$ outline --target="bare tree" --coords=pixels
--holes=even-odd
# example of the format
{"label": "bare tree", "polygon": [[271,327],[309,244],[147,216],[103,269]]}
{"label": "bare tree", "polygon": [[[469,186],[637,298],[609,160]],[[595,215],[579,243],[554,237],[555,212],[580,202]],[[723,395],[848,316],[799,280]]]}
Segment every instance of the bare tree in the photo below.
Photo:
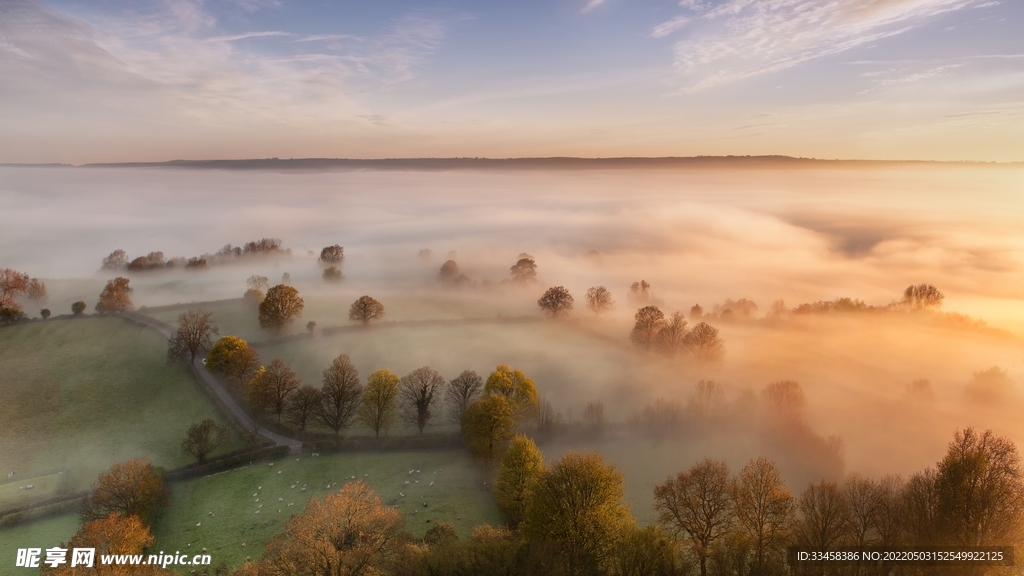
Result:
{"label": "bare tree", "polygon": [[692,550],[699,560],[702,576],[707,575],[707,560],[715,544],[723,539],[729,532],[734,520],[732,503],[729,493],[729,473],[725,463],[706,458],[691,467],[688,472],[679,472],[674,479],[670,477],[663,483],[654,488],[655,510],[659,511],[658,522],[671,531],[685,536],[689,541]]}
{"label": "bare tree", "polygon": [[285,410],[291,423],[298,426],[300,430],[305,430],[308,422],[316,415],[321,405],[321,395],[320,391],[313,387],[308,385],[303,385],[294,391],[289,400]]}
{"label": "bare tree", "polygon": [[27,288],[26,295],[29,299],[37,302],[44,303],[48,300],[48,292],[45,283],[37,278],[31,278]]}
{"label": "bare tree", "polygon": [[168,360],[173,361],[187,361],[189,365],[193,364],[197,356],[210,348],[213,343],[211,335],[219,334],[219,330],[212,322],[213,313],[200,309],[191,309],[186,312],[179,314],[177,330],[168,342]]}
{"label": "bare tree", "polygon": [[351,305],[349,315],[349,320],[361,322],[364,325],[368,325],[371,320],[383,318],[385,313],[384,305],[375,299],[367,295],[363,295]]}
{"label": "bare tree", "polygon": [[344,261],[344,248],[337,244],[332,246],[324,247],[320,253],[319,262],[322,266],[340,267]]}
{"label": "bare tree", "polygon": [[182,441],[181,448],[184,453],[195,458],[200,463],[204,462],[207,456],[213,452],[225,442],[229,436],[227,428],[211,419],[207,419],[193,425],[186,431],[186,438]]}
{"label": "bare tree", "polygon": [[587,307],[597,316],[604,312],[611,310],[615,303],[609,290],[603,286],[595,286],[588,289],[586,293]]}
{"label": "bare tree", "polygon": [[882,491],[879,484],[872,479],[854,475],[848,479],[843,486],[843,495],[847,508],[847,533],[850,544],[859,547],[878,544],[878,535],[877,524],[879,517],[879,509],[882,504]]}
{"label": "bare tree", "polygon": [[917,285],[911,285],[905,289],[901,303],[906,307],[912,310],[917,310],[936,309],[940,308],[944,299],[944,294],[931,284],[922,283]]}
{"label": "bare tree", "polygon": [[795,417],[800,415],[806,403],[805,395],[798,382],[786,380],[769,383],[762,392],[762,396],[770,407],[778,414],[789,417]]}
{"label": "bare tree", "polygon": [[269,278],[265,276],[255,275],[251,275],[246,281],[248,288],[263,291],[267,290],[269,287]]}
{"label": "bare tree", "polygon": [[331,429],[337,434],[349,424],[359,407],[363,392],[358,373],[349,356],[342,354],[333,360],[330,366],[323,371],[323,385],[321,389],[321,400],[320,407],[316,415],[318,422]]}
{"label": "bare tree", "polygon": [[426,366],[414,370],[402,378],[399,385],[402,408],[402,417],[405,422],[416,426],[421,435],[432,416],[431,408],[440,394],[445,383],[443,377],[435,370]]}
{"label": "bare tree", "polygon": [[666,320],[658,331],[654,343],[657,349],[668,356],[673,357],[686,348],[687,324],[684,315],[680,312],[675,312]]}
{"label": "bare tree", "polygon": [[460,423],[463,414],[471,402],[479,396],[483,388],[484,383],[482,378],[475,371],[467,370],[449,382],[445,394],[445,398],[448,409],[448,414],[451,421]]}
{"label": "bare tree", "polygon": [[101,269],[106,270],[121,270],[127,268],[129,260],[127,253],[124,250],[118,249],[112,252],[106,257],[103,260]]}
{"label": "bare tree", "polygon": [[237,350],[232,351],[228,357],[223,369],[225,374],[236,379],[241,385],[249,380],[261,366],[261,359],[257,350],[247,344],[245,346]]}
{"label": "bare tree", "polygon": [[706,380],[701,380],[694,386],[694,392],[691,396],[688,402],[688,407],[692,413],[705,417],[713,416],[719,412],[724,402],[724,392],[721,386],[714,381]]}
{"label": "bare tree", "polygon": [[583,420],[586,425],[593,433],[598,434],[602,433],[606,424],[605,412],[603,402],[599,401],[595,402],[588,402],[585,407],[582,414]]}
{"label": "bare tree", "polygon": [[635,345],[644,349],[649,349],[654,342],[658,332],[664,324],[664,314],[655,306],[646,306],[639,309],[635,315],[635,324],[630,335],[630,339]]}
{"label": "bare tree", "polygon": [[276,358],[266,369],[265,373],[266,383],[266,393],[270,399],[270,410],[279,417],[277,422],[281,422],[283,414],[291,396],[302,382],[289,365]]}
{"label": "bare tree", "polygon": [[691,355],[700,363],[713,362],[721,359],[724,354],[724,342],[719,336],[719,331],[713,327],[704,322],[700,322],[686,334],[685,341],[686,347]]}
{"label": "bare tree", "polygon": [[630,288],[630,298],[634,303],[641,304],[645,304],[649,302],[651,298],[650,289],[651,285],[644,280],[637,282],[633,282]]}
{"label": "bare tree", "polygon": [[759,458],[749,462],[741,471],[738,477],[730,483],[730,493],[734,506],[739,529],[752,543],[754,555],[754,573],[764,573],[767,562],[781,555],[781,547],[787,540],[794,509],[793,497],[782,481],[781,475],[773,462],[763,458]]}
{"label": "bare tree", "polygon": [[823,481],[818,484],[811,484],[801,495],[798,506],[800,517],[796,525],[795,537],[798,544],[824,551],[829,548],[843,544],[843,540],[849,520],[848,510],[842,491],[835,482]]}
{"label": "bare tree", "polygon": [[574,299],[566,288],[562,286],[555,286],[547,290],[537,302],[538,306],[548,315],[553,318],[558,318],[566,316],[570,313],[574,305]]}

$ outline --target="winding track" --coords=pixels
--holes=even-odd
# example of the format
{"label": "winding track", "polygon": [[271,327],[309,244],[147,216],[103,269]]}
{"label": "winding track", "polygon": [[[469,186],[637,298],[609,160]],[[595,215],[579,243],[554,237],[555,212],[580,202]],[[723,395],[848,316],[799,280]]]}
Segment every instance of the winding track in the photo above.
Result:
{"label": "winding track", "polygon": [[[252,419],[216,377],[205,368],[200,357],[192,364],[195,372],[203,383],[216,395],[232,415],[245,429],[252,430],[254,426]],[[149,317],[133,312],[124,312],[123,316],[135,323],[153,329],[168,339],[173,336],[174,330],[171,326]],[[260,429],[259,435],[272,441],[278,446],[288,446],[291,452],[296,453],[302,451],[302,442],[298,440],[281,435],[265,429]]]}

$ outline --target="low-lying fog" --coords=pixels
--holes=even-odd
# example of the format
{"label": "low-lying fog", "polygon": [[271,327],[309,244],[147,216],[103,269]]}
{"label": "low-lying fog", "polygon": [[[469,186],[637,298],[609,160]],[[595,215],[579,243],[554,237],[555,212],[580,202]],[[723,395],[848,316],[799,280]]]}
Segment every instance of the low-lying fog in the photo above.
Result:
{"label": "low-lying fog", "polygon": [[[131,275],[136,306],[238,298],[250,273],[266,274],[275,284],[286,271],[308,304],[301,324],[312,318],[321,328],[346,324],[347,306],[360,294],[372,294],[388,306],[388,321],[541,316],[534,303],[546,287],[564,284],[577,299],[570,321],[409,327],[346,333],[311,340],[308,347],[272,345],[264,351],[294,363],[309,384],[337,353],[350,353],[363,375],[385,365],[400,373],[430,362],[449,379],[465,368],[486,372],[502,361],[524,369],[559,411],[579,415],[587,401],[603,400],[611,420],[622,422],[660,397],[685,403],[697,379],[714,379],[725,387],[729,418],[746,419],[743,396],[777,380],[796,380],[807,394],[805,417],[818,449],[830,435],[843,436],[846,468],[804,466],[800,481],[812,480],[815,472],[908,473],[937,461],[956,428],[974,424],[1024,442],[1020,423],[1024,318],[1024,223],[1019,214],[1024,167],[889,164],[856,168],[508,171],[362,171],[294,172],[121,168],[0,168],[0,199],[5,211],[0,233],[0,264],[48,281],[54,314],[66,313],[69,303],[83,297],[91,307],[109,273],[96,274],[103,257],[119,247],[134,258],[159,249],[167,256],[196,256],[264,237],[277,237],[294,252],[290,259],[214,267],[204,272],[172,271]],[[759,305],[753,320],[708,320],[722,332],[727,352],[721,365],[703,368],[635,350],[627,339],[637,305],[628,297],[630,283],[643,279],[651,284],[654,299],[666,313],[701,304],[708,313],[727,299],[748,298]],[[1004,332],[896,315],[805,316],[772,322],[762,320],[776,299],[789,305],[850,296],[879,306],[898,299],[906,285],[931,282],[946,294],[943,310],[968,315]],[[651,462],[658,468],[683,469],[706,451],[740,465],[757,451],[794,452],[807,448],[791,437],[751,439],[753,432],[733,431],[711,442],[687,438],[678,463]],[[334,243],[345,247],[344,283],[325,284],[312,252]],[[524,289],[482,284],[504,280],[521,251],[536,257],[539,283]],[[1007,372],[1006,388],[987,400],[966,390],[973,374],[995,366]],[[584,292],[592,285],[607,285],[618,303],[608,316],[594,321],[584,305]],[[446,290],[437,284],[437,270],[450,257],[476,285]],[[221,319],[222,328],[264,341],[253,326]],[[649,457],[611,443],[624,466]],[[918,378],[929,379],[930,391],[909,389]]]}

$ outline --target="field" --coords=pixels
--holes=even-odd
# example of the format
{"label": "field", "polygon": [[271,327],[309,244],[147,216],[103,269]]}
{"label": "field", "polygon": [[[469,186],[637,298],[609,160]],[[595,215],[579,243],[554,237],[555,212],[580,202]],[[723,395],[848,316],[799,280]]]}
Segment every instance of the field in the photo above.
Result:
{"label": "field", "polygon": [[48,548],[59,545],[62,541],[66,543],[79,527],[78,516],[73,514],[68,514],[23,524],[8,528],[0,529],[0,576],[18,576],[33,572],[15,566],[16,553],[19,548]]}
{"label": "field", "polygon": [[155,549],[168,551],[208,549],[214,563],[240,564],[247,556],[258,557],[263,553],[265,543],[284,530],[285,523],[291,515],[301,513],[310,497],[336,491],[354,476],[365,481],[386,504],[395,506],[405,514],[408,531],[419,537],[436,522],[446,521],[455,525],[461,537],[468,537],[474,525],[499,524],[501,520],[490,493],[480,484],[477,471],[463,450],[450,451],[340,454],[316,457],[309,455],[259,463],[210,476],[174,484],[171,505],[154,526]]}
{"label": "field", "polygon": [[[40,322],[0,329],[0,393],[5,400],[0,404],[0,472],[15,471],[18,485],[32,482],[29,477],[64,467],[68,469],[65,489],[84,490],[111,462],[139,457],[149,458],[154,464],[168,468],[188,464],[189,458],[181,453],[179,446],[188,425],[206,418],[220,419],[215,407],[184,368],[166,364],[164,339],[154,332],[115,318],[87,318],[71,320]],[[240,440],[233,437],[224,450],[240,447]],[[23,494],[46,495],[44,485],[40,491],[19,491]],[[8,502],[6,491],[0,491],[0,499]]]}

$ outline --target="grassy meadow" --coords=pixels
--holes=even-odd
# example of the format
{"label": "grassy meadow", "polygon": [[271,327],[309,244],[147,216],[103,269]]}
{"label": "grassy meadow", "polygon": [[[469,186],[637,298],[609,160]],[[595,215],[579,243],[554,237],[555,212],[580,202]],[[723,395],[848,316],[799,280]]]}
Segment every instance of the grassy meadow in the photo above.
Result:
{"label": "grassy meadow", "polygon": [[405,514],[407,530],[419,537],[436,522],[449,522],[455,525],[461,537],[468,537],[476,524],[500,524],[501,519],[490,492],[481,485],[477,469],[464,450],[338,454],[315,457],[309,454],[269,462],[263,461],[248,466],[174,484],[170,505],[154,525],[155,549],[169,551],[207,549],[216,563],[240,564],[248,555],[254,558],[262,555],[265,543],[283,531],[288,518],[303,511],[309,498],[335,492],[354,477],[365,481],[387,505],[394,505]]}
{"label": "grassy meadow", "polygon": [[[180,443],[189,425],[207,418],[221,419],[215,407],[185,368],[166,363],[166,341],[155,332],[115,318],[86,317],[81,319],[40,322],[0,328],[0,409],[0,472],[16,471],[14,482],[22,486],[32,476],[64,467],[68,469],[65,489],[74,490],[86,489],[99,473],[115,461],[144,457],[157,465],[169,468],[189,464],[190,458],[181,453]],[[19,495],[46,494],[45,483],[35,482],[41,490],[19,491]],[[223,451],[241,447],[240,439],[233,437]],[[0,501],[10,503],[9,493],[0,486]]]}

